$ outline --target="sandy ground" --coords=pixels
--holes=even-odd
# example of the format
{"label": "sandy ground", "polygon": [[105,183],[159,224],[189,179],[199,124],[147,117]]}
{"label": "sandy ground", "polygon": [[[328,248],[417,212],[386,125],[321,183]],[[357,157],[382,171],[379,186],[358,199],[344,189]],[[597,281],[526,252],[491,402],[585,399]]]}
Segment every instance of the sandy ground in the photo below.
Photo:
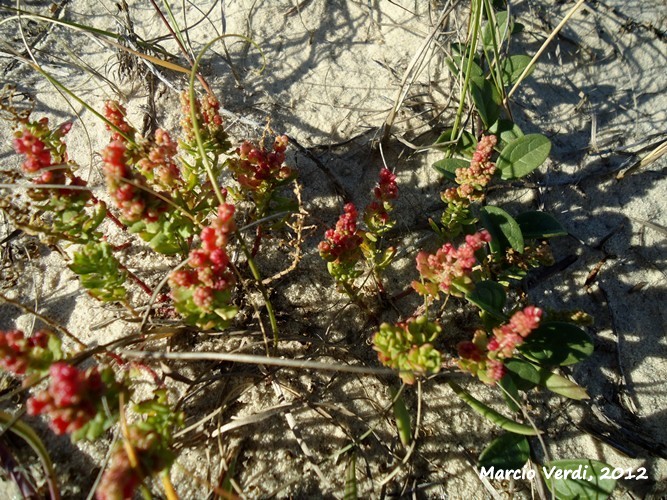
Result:
{"label": "sandy ground", "polygon": [[[592,399],[581,404],[537,395],[527,404],[533,418],[545,432],[543,449],[536,445],[536,459],[594,458],[622,468],[646,467],[650,480],[621,482],[615,494],[618,499],[667,495],[667,386],[666,301],[667,242],[665,159],[639,163],[667,140],[666,8],[661,0],[627,3],[613,0],[584,5],[546,51],[537,69],[514,97],[513,116],[524,132],[544,132],[553,142],[551,157],[537,175],[491,196],[511,213],[535,207],[554,213],[572,235],[551,245],[562,270],[532,282],[528,295],[536,305],[558,309],[582,309],[594,316],[595,355],[571,371],[573,378],[586,387]],[[465,10],[458,8],[441,18],[450,5],[443,2],[239,0],[173,7],[195,50],[222,32],[251,38],[261,49],[266,65],[261,74],[262,55],[242,37],[230,36],[215,44],[202,69],[229,113],[228,124],[234,137],[259,137],[268,117],[273,129],[294,138],[288,161],[299,172],[306,223],[304,253],[297,270],[270,285],[282,330],[281,354],[328,362],[377,365],[367,341],[374,332],[357,309],[336,293],[315,248],[325,228],[333,224],[345,198],[364,205],[384,159],[376,146],[392,108],[399,102],[389,141],[381,148],[387,165],[395,169],[401,191],[395,240],[402,250],[386,286],[397,293],[415,276],[414,255],[428,233],[418,225],[438,213],[441,183],[430,165],[439,155],[409,147],[429,145],[450,122],[456,88],[443,63],[448,44],[465,25]],[[272,496],[342,496],[348,454],[337,458],[337,451],[373,429],[358,446],[356,472],[360,496],[411,495],[439,498],[528,497],[534,494],[531,483],[494,482],[488,490],[472,468],[478,453],[499,431],[468,410],[437,377],[405,396],[414,416],[421,398],[420,437],[405,466],[399,467],[405,455],[387,408],[391,379],[294,370],[267,371],[256,367],[202,362],[195,364],[169,363],[170,368],[192,378],[214,373],[214,379],[191,386],[168,379],[174,399],[182,402],[190,426],[177,440],[181,453],[173,480],[182,498],[203,498],[232,462],[238,492],[250,498]],[[114,49],[76,31],[54,26],[45,31],[24,19],[24,35],[42,65],[97,110],[108,97],[126,102],[132,122],[141,125],[147,115],[169,130],[178,128],[178,93],[188,85],[180,75],[159,69],[154,90],[147,82],[154,75],[139,62],[124,74]],[[86,343],[94,344],[129,334],[137,325],[122,321],[122,311],[103,307],[80,291],[75,276],[63,269],[63,258],[27,235],[11,243],[17,262],[3,276],[3,292],[67,327]],[[110,440],[77,446],[49,434],[42,422],[32,419],[53,455],[67,497],[85,497],[107,452]],[[526,29],[512,41],[515,52],[533,54],[572,4],[568,2],[519,1],[511,7]],[[72,118],[72,108],[42,77],[7,57],[2,60],[2,79],[35,96],[37,115],[47,114],[57,123]],[[92,184],[102,185],[98,152],[108,140],[102,124],[79,104],[71,103],[79,115],[67,144]],[[72,0],[56,8],[58,17],[127,34],[127,15],[113,3]],[[261,351],[261,336],[249,318],[250,331],[222,337],[185,336],[173,349]],[[130,2],[128,11],[136,35],[178,53],[148,2]],[[154,286],[175,263],[137,246],[124,255],[128,266]],[[8,305],[0,306],[0,327],[34,328],[35,318]],[[9,145],[9,127],[2,122],[0,157],[5,168],[19,165]],[[261,263],[267,275],[287,267],[291,260],[278,248]],[[18,51],[24,50],[15,20],[0,26],[3,39]],[[476,396],[501,409],[498,394],[470,384]],[[47,13],[41,2],[26,2],[25,9]],[[400,306],[407,315],[418,302],[409,297]],[[147,299],[136,289],[132,300],[142,305]],[[461,335],[461,328],[452,320],[449,335]],[[12,230],[10,223],[2,222],[0,238]],[[382,320],[396,320],[395,312],[383,312]],[[107,78],[91,77],[84,65]]]}

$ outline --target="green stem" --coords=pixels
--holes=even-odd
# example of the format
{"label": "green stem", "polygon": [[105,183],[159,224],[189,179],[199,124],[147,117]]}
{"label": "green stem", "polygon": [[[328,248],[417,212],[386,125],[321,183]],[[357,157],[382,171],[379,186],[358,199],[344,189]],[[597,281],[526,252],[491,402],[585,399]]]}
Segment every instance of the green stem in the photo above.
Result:
{"label": "green stem", "polygon": [[471,18],[472,22],[471,31],[471,37],[469,41],[469,49],[464,81],[461,92],[459,104],[452,129],[450,140],[455,141],[458,135],[458,131],[461,121],[468,88],[470,83],[473,62],[476,49],[481,19],[481,0],[472,0],[471,7]]}
{"label": "green stem", "polygon": [[279,339],[279,330],[272,304],[268,295],[268,293],[262,282],[261,275],[242,237],[238,231],[236,231],[236,235],[243,252],[247,260],[250,269],[264,300],[274,338],[274,347],[277,347]]}

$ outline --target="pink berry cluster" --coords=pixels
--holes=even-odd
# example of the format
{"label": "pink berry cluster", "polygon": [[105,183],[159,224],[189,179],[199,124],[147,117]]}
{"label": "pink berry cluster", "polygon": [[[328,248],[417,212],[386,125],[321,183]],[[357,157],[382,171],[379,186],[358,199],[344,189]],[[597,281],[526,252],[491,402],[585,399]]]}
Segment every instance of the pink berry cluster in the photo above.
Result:
{"label": "pink berry cluster", "polygon": [[505,375],[506,369],[503,360],[513,357],[516,348],[521,345],[531,332],[539,327],[543,312],[540,308],[533,306],[528,306],[521,310],[515,312],[507,323],[493,329],[491,338],[482,330],[476,331],[472,341],[465,341],[458,344],[459,364],[461,368],[479,377],[483,382],[494,383],[499,380]]}
{"label": "pink berry cluster", "polygon": [[471,275],[477,262],[475,253],[492,240],[488,231],[483,230],[474,234],[466,236],[465,241],[458,248],[450,243],[445,243],[434,255],[423,251],[419,253],[416,259],[418,270],[425,283],[413,282],[412,286],[419,294],[437,298],[440,291],[457,296],[461,296],[473,288],[473,281]]}
{"label": "pink berry cluster", "polygon": [[205,329],[224,325],[226,321],[234,317],[236,309],[230,305],[231,291],[235,282],[234,274],[229,269],[230,260],[226,250],[230,235],[236,228],[234,220],[235,206],[225,203],[218,207],[217,216],[210,225],[204,228],[201,233],[201,248],[191,250],[187,269],[175,270],[170,276],[169,282],[177,310],[185,317],[186,321]]}
{"label": "pink berry cluster", "polygon": [[285,153],[289,140],[286,134],[275,138],[271,151],[262,146],[257,146],[248,141],[244,142],[236,151],[237,158],[231,158],[228,164],[230,169],[240,186],[241,192],[250,195],[257,205],[264,205],[270,197],[274,188],[279,184],[290,178],[293,174],[292,170],[283,164],[285,160]]}
{"label": "pink berry cluster", "polygon": [[136,163],[136,168],[145,178],[164,189],[169,190],[180,187],[181,181],[181,175],[179,167],[175,160],[177,152],[177,144],[166,130],[159,128],[155,131],[154,140],[149,142],[145,141],[139,143],[145,147],[143,153]]}
{"label": "pink berry cluster", "polygon": [[105,117],[127,137],[108,127],[112,132],[111,142],[103,151],[104,170],[109,191],[124,220],[129,223],[144,219],[149,222],[155,222],[167,208],[166,203],[142,188],[149,182],[163,189],[172,190],[178,187],[181,179],[179,168],[174,159],[177,152],[177,145],[171,138],[168,132],[162,129],[157,129],[154,138],[149,140],[140,137],[135,129],[125,119],[126,109],[116,101],[106,101],[105,106]]}
{"label": "pink berry cluster", "polygon": [[27,409],[29,414],[34,416],[44,414],[48,414],[51,420],[50,427],[58,435],[76,432],[92,419],[100,411],[104,411],[101,407],[103,395],[108,391],[97,368],[95,367],[82,371],[66,363],[56,362],[50,366],[50,384],[47,389],[31,397],[27,403]]}
{"label": "pink berry cluster", "polygon": [[42,372],[46,370],[55,358],[60,356],[58,339],[50,332],[42,330],[38,331],[30,337],[26,337],[23,331],[18,330],[0,331],[0,365],[3,369],[16,375],[23,375]]}
{"label": "pink berry cluster", "polygon": [[372,233],[379,234],[388,230],[393,226],[390,220],[389,212],[392,210],[391,201],[398,197],[398,187],[396,181],[396,175],[386,168],[382,168],[379,175],[379,181],[373,192],[375,199],[366,208],[364,215],[364,220]]}
{"label": "pink berry cluster", "polygon": [[477,148],[473,156],[469,167],[456,169],[456,182],[459,186],[445,190],[442,194],[443,201],[452,204],[468,204],[474,201],[481,201],[484,197],[484,190],[491,180],[496,170],[496,165],[490,159],[497,141],[496,136],[490,135],[481,137],[477,145]]}

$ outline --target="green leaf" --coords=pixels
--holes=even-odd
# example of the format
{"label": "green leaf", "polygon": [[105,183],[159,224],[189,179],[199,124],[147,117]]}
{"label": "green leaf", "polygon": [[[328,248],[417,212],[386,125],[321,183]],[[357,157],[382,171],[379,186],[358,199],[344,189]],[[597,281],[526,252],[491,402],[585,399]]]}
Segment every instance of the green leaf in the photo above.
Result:
{"label": "green leaf", "polygon": [[561,365],[570,365],[578,362],[588,357],[593,351],[593,344],[588,334],[573,324],[564,322],[549,322],[541,326],[527,337],[525,341],[518,349],[528,358],[539,364],[548,366]]}
{"label": "green leaf", "polygon": [[505,366],[514,383],[519,390],[526,391],[530,390],[541,382],[540,374],[534,365],[518,358],[511,358],[504,361]]}
{"label": "green leaf", "polygon": [[[573,459],[547,462],[542,468],[542,474],[549,489],[556,498],[564,500],[599,500],[608,498],[614,491],[616,483],[614,479],[602,479],[603,468],[614,469],[606,463],[589,459]],[[569,471],[567,480],[556,475],[564,475],[565,471]]]}
{"label": "green leaf", "polygon": [[489,245],[493,253],[503,252],[507,247],[511,247],[519,253],[523,253],[524,249],[524,240],[521,229],[516,221],[506,212],[498,207],[492,206],[485,206],[480,211],[482,222],[491,235],[492,239]]}
{"label": "green leaf", "polygon": [[569,379],[564,377],[557,373],[549,371],[549,370],[545,368],[541,370],[540,384],[544,386],[553,392],[574,400],[579,400],[590,399],[585,389]]}
{"label": "green leaf", "polygon": [[470,165],[470,161],[461,159],[453,158],[446,158],[436,162],[431,166],[449,180],[451,181],[455,181],[456,177],[455,171],[459,168],[466,168]]}
{"label": "green leaf", "polygon": [[501,172],[501,177],[505,180],[519,178],[528,174],[544,163],[548,156],[551,148],[551,144],[548,138],[540,134],[528,134],[507,145],[501,152],[497,162],[497,167]]}
{"label": "green leaf", "polygon": [[[501,71],[503,82],[505,86],[510,86],[517,82],[524,69],[531,63],[531,57],[524,55],[515,55],[505,59],[502,63]],[[534,70],[535,66],[532,66],[527,75],[531,75]]]}
{"label": "green leaf", "polygon": [[472,408],[476,412],[501,428],[510,432],[523,435],[538,435],[540,431],[528,425],[518,423],[504,416],[481,402],[464,390],[453,381],[448,380],[448,383],[457,396]]}
{"label": "green leaf", "polygon": [[524,136],[524,135],[518,125],[509,120],[504,119],[500,119],[490,127],[489,132],[499,137],[500,143],[503,147],[512,142]]}
{"label": "green leaf", "polygon": [[493,123],[497,121],[500,115],[500,107],[502,100],[500,95],[495,87],[490,81],[481,77],[471,76],[470,92],[475,107],[486,128],[489,128]]}
{"label": "green leaf", "polygon": [[542,239],[560,236],[567,236],[567,232],[555,217],[547,213],[539,211],[529,211],[518,215],[515,220],[519,225],[525,239]]}
{"label": "green leaf", "polygon": [[528,441],[524,436],[508,432],[493,440],[484,450],[480,455],[478,461],[480,467],[502,469],[504,470],[509,469],[515,470],[523,467],[530,457],[530,449]]}
{"label": "green leaf", "polygon": [[466,299],[470,302],[499,319],[504,319],[505,317],[502,311],[505,304],[506,298],[505,290],[501,285],[494,281],[486,280],[476,284],[473,291],[466,295]]}
{"label": "green leaf", "polygon": [[482,31],[482,42],[487,51],[493,51],[493,39],[494,41],[493,31],[495,31],[495,37],[497,46],[500,47],[504,41],[513,30],[513,22],[510,17],[508,26],[508,15],[507,11],[495,12],[496,24],[491,21],[487,22]]}

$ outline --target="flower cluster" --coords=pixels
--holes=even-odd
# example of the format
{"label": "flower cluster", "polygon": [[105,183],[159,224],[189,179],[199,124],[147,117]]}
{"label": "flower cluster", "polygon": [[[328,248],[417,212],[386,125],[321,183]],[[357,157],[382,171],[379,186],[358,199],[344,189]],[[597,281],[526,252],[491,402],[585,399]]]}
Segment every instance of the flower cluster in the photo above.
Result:
{"label": "flower cluster", "polygon": [[389,213],[393,208],[390,202],[398,197],[398,187],[396,181],[396,175],[386,168],[382,168],[379,175],[379,181],[373,192],[376,199],[367,206],[364,215],[364,220],[371,232],[376,234],[380,234],[389,230],[394,225],[390,218]]}
{"label": "flower cluster", "polygon": [[513,357],[516,348],[522,344],[527,336],[539,326],[543,312],[540,308],[533,306],[527,306],[522,310],[515,312],[507,323],[493,329],[491,338],[482,330],[477,330],[474,335],[472,341],[465,341],[458,344],[459,364],[461,368],[477,376],[486,383],[494,383],[502,378],[506,372],[503,360]]}
{"label": "flower cluster", "polygon": [[[201,137],[205,151],[218,155],[225,153],[229,150],[230,144],[226,130],[224,129],[223,122],[220,112],[220,103],[214,96],[207,94],[201,99],[194,99],[195,114]],[[180,98],[182,115],[181,124],[183,131],[182,145],[187,152],[193,153],[198,150],[195,133],[192,121],[191,110],[191,103],[188,94],[184,92]]]}
{"label": "flower cluster", "polygon": [[465,242],[457,248],[449,242],[445,244],[434,254],[429,254],[421,251],[416,258],[418,271],[425,283],[415,282],[411,283],[413,287],[419,294],[437,298],[440,291],[457,296],[461,296],[472,290],[474,283],[472,277],[473,268],[478,263],[475,253],[491,240],[491,236],[485,229],[477,233],[466,236]]}
{"label": "flower cluster", "polygon": [[177,153],[177,143],[173,141],[169,133],[163,129],[158,128],[155,132],[154,141],[140,141],[140,145],[144,145],[145,150],[136,163],[136,168],[147,180],[164,189],[170,190],[179,187],[181,183],[181,177],[180,170],[174,159]]}
{"label": "flower cluster", "polygon": [[362,255],[361,246],[364,240],[363,233],[357,227],[358,212],[353,203],[349,203],[344,206],[344,212],[337,221],[335,229],[328,229],[325,233],[325,240],[321,242],[318,247],[321,256],[328,264],[330,274],[338,281],[345,282],[353,281],[361,272],[354,268]]}
{"label": "flower cluster", "polygon": [[228,165],[240,187],[240,193],[234,193],[240,198],[249,198],[255,203],[258,215],[263,216],[268,207],[269,202],[274,191],[277,186],[292,178],[293,174],[292,170],[283,164],[285,160],[285,152],[289,141],[287,136],[283,135],[275,138],[271,151],[262,146],[256,146],[246,140],[236,151],[237,158],[230,158]]}
{"label": "flower cluster", "polygon": [[201,232],[201,248],[192,250],[189,257],[188,268],[174,271],[170,276],[169,281],[176,308],[184,317],[187,323],[206,329],[216,326],[223,327],[236,315],[236,308],[230,305],[233,286],[235,282],[234,276],[229,268],[229,257],[226,250],[230,235],[236,228],[234,220],[235,206],[225,203],[218,207],[217,218]]}
{"label": "flower cluster", "polygon": [[28,399],[27,408],[28,413],[33,416],[47,414],[51,418],[50,427],[56,434],[61,435],[67,433],[72,434],[73,439],[84,437],[91,439],[97,436],[112,425],[113,421],[107,417],[102,399],[107,398],[107,408],[115,408],[115,400],[123,387],[115,379],[113,372],[110,368],[105,368],[100,372],[96,366],[84,371],[63,362],[57,362],[52,364],[49,371],[50,377],[49,387]]}
{"label": "flower cluster", "polygon": [[496,135],[489,135],[481,138],[474,153],[469,167],[457,169],[455,181],[459,186],[446,189],[440,196],[447,206],[442,216],[441,220],[450,236],[455,236],[461,233],[461,227],[471,223],[475,220],[470,216],[469,205],[473,202],[479,202],[484,199],[485,189],[490,182],[496,170],[496,166],[490,159],[497,141]]}
{"label": "flower cluster", "polygon": [[437,373],[441,366],[441,355],[431,344],[443,329],[436,323],[430,322],[423,316],[414,320],[394,325],[383,323],[373,338],[374,350],[378,351],[378,359],[384,365],[401,371],[399,375],[406,384],[413,384],[417,376],[421,376],[431,373]]}
{"label": "flower cluster", "polygon": [[61,359],[60,341],[52,332],[41,330],[28,337],[21,330],[0,331],[0,365],[3,369],[16,375],[29,375],[33,373],[41,373],[46,371],[54,360]]}
{"label": "flower cluster", "polygon": [[104,109],[105,118],[116,128],[110,127],[107,123],[107,130],[112,131],[111,141],[118,141],[125,142],[134,140],[136,133],[136,129],[129,124],[126,119],[126,109],[116,101],[109,100],[105,102]]}

